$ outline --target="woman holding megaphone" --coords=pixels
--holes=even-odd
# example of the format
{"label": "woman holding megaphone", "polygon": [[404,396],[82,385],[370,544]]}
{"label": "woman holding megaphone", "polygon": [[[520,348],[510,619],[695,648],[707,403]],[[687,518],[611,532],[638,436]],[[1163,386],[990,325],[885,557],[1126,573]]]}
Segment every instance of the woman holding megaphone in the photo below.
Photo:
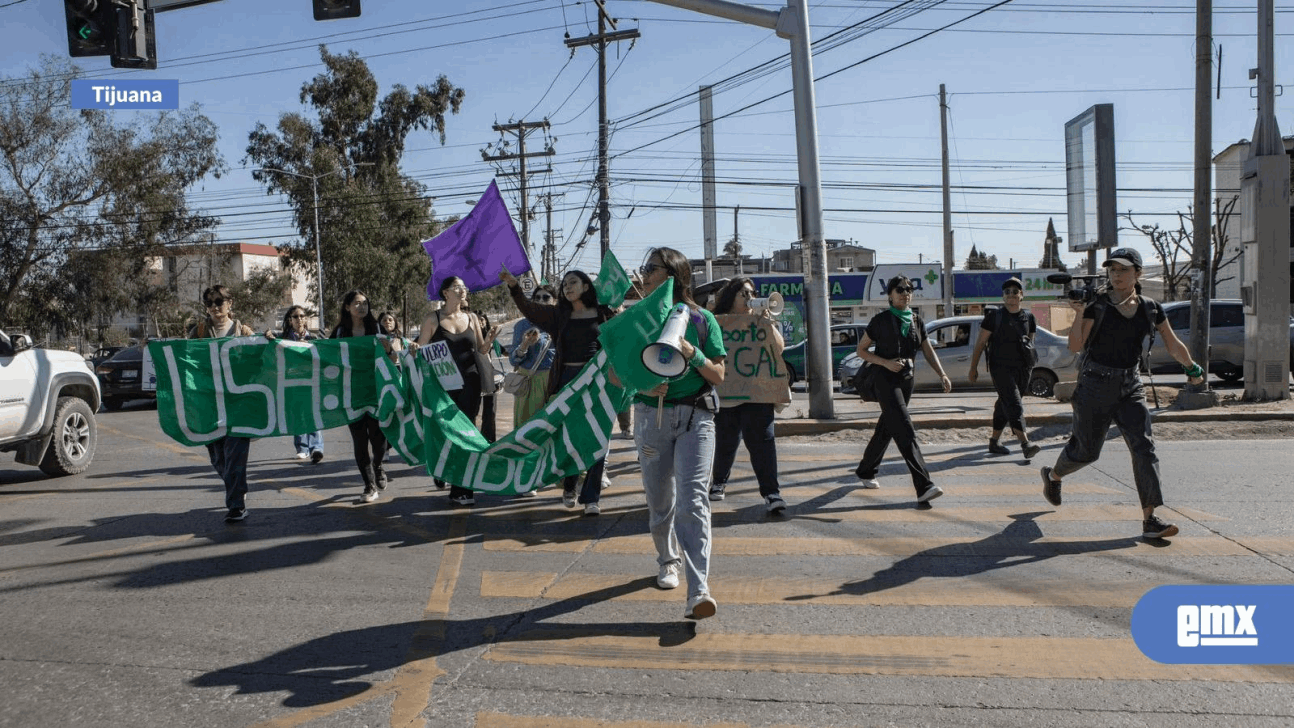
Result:
{"label": "woman holding megaphone", "polygon": [[[563,277],[556,307],[528,300],[513,274],[504,269],[498,275],[508,286],[510,295],[520,311],[531,323],[552,337],[555,354],[548,382],[549,398],[576,377],[584,366],[602,349],[599,341],[600,326],[616,314],[613,309],[598,303],[596,290],[588,275],[578,269],[569,272]],[[578,504],[583,504],[585,517],[600,515],[600,496],[606,457],[595,462],[587,472],[578,496]],[[578,476],[569,476],[563,482],[563,504],[569,508],[576,508]]]}
{"label": "woman holding megaphone", "polygon": [[664,590],[678,587],[680,568],[686,573],[689,588],[685,618],[698,619],[714,616],[718,608],[708,589],[709,558],[711,551],[711,518],[708,494],[715,449],[715,417],[719,401],[713,387],[724,380],[726,353],[720,328],[712,313],[696,305],[691,292],[691,267],[688,258],[676,250],[661,247],[652,250],[640,271],[645,296],[673,278],[673,301],[687,319],[683,333],[670,343],[687,363],[682,373],[653,389],[638,394],[635,399],[634,430],[650,518],[649,526],[658,555],[658,586]]}

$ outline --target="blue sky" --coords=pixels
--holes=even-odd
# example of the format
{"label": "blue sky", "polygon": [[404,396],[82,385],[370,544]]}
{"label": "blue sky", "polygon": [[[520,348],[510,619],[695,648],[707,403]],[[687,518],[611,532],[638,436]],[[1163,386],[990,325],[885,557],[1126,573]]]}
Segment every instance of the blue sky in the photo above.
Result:
{"label": "blue sky", "polygon": [[[877,250],[881,264],[941,260],[939,83],[949,91],[955,261],[960,268],[972,245],[1018,267],[1037,265],[1049,216],[1066,236],[1063,124],[1095,103],[1114,104],[1120,211],[1132,210],[1139,221],[1172,225],[1192,199],[1195,4],[1189,0],[1151,0],[1135,9],[1118,0],[1011,2],[897,50],[890,49],[993,5],[980,1],[810,0],[814,42],[853,25],[857,37],[814,57],[816,77],[856,64],[816,84],[827,237],[850,239]],[[579,248],[594,208],[597,122],[595,51],[585,46],[571,55],[562,39],[596,32],[595,4],[560,0],[367,1],[361,18],[315,23],[309,0],[226,1],[157,15],[158,70],[141,72],[110,69],[107,58],[77,59],[92,77],[179,79],[183,104],[196,100],[217,124],[230,173],[193,192],[194,203],[223,218],[221,241],[298,242],[284,198],[266,196],[242,162],[248,133],[258,120],[273,127],[280,112],[300,110],[299,86],[320,71],[317,44],[365,56],[381,85],[431,83],[441,73],[467,91],[462,113],[449,118],[445,147],[428,132],[411,136],[403,171],[427,184],[439,214],[464,214],[495,173],[479,150],[500,137],[490,126],[498,121],[550,119],[556,150],[551,173],[532,177],[532,186],[552,191],[560,261],[597,271],[598,237]],[[703,254],[697,90],[785,54],[789,46],[772,32],[641,0],[606,0],[621,29],[638,28],[642,37],[609,50],[613,250],[628,267],[639,263],[648,247],[667,244],[697,258]],[[746,252],[765,255],[794,240],[795,144],[791,97],[786,94],[715,122],[720,246],[733,234],[733,206],[740,205],[739,230]],[[1256,65],[1256,3],[1215,2],[1214,44],[1222,47],[1221,99],[1214,102],[1213,153],[1252,134],[1256,112],[1247,70]],[[21,0],[0,8],[4,76],[19,75],[43,53],[67,54],[61,2]],[[791,88],[788,69],[718,91],[713,104],[718,118]],[[1276,3],[1276,79],[1292,87],[1294,5]],[[1276,112],[1283,135],[1294,133],[1293,96],[1277,96]],[[1124,232],[1121,241],[1151,255],[1142,235]],[[540,209],[530,237],[537,249],[546,223]]]}

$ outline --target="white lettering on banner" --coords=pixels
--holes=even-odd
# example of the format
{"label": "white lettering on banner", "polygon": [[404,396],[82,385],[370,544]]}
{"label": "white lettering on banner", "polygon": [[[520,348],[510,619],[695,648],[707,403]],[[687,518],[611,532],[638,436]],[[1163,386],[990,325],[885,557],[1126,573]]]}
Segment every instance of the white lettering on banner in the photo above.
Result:
{"label": "white lettering on banner", "polygon": [[[317,349],[307,343],[276,340],[278,344],[275,349],[278,385],[277,396],[281,405],[278,409],[278,427],[280,431],[288,431],[287,418],[286,392],[289,387],[303,387],[311,391],[311,411],[315,427],[319,430],[323,430],[323,423],[320,402],[322,398],[320,383],[320,359]],[[304,379],[290,379],[287,374],[286,355],[290,351],[295,355],[305,355],[311,358],[311,377]]]}
{"label": "white lettering on banner", "polygon": [[251,345],[260,346],[266,342],[258,337],[241,337],[226,340],[220,346],[220,360],[223,367],[222,374],[228,391],[234,394],[261,394],[266,400],[266,425],[262,428],[243,426],[230,427],[231,435],[255,437],[265,436],[275,431],[277,416],[277,409],[274,394],[266,385],[254,384],[240,385],[233,380],[233,368],[229,358],[231,349]]}
{"label": "white lettering on banner", "polygon": [[[375,359],[376,367],[380,373],[383,384],[378,388],[376,401],[380,403],[383,397],[389,393],[396,401],[396,411],[403,409],[405,405],[405,401],[403,395],[395,381],[395,374],[391,370],[394,365],[384,356],[380,356]],[[379,425],[388,426],[394,417],[394,413],[384,421],[380,421]]]}
{"label": "white lettering on banner", "polygon": [[215,392],[217,415],[217,426],[216,431],[220,432],[222,438],[227,431],[228,419],[225,402],[224,380],[221,371],[221,359],[218,342],[213,340],[208,345],[212,375],[212,381]]}
{"label": "white lettering on banner", "polygon": [[[196,433],[189,428],[185,411],[184,389],[179,387],[173,387],[174,395],[173,399],[179,428],[186,438],[193,442],[201,441],[207,434],[214,434],[222,438],[225,434],[223,419],[217,423],[217,429],[212,433]],[[181,381],[177,363],[174,352],[170,347],[165,347],[163,351],[171,383]]]}
{"label": "white lettering on banner", "polygon": [[349,353],[350,343],[342,341],[339,348],[342,365],[342,374],[343,408],[347,418],[353,421],[366,414],[370,414],[374,412],[371,406],[358,409],[352,408],[352,381],[353,369],[350,363]]}

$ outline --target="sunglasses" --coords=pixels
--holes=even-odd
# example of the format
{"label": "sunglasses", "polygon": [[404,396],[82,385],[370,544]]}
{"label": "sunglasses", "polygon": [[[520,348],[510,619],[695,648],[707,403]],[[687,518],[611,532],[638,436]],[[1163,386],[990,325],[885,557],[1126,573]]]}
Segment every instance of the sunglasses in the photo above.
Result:
{"label": "sunglasses", "polygon": [[219,308],[223,306],[227,299],[217,298],[204,302],[205,308]]}
{"label": "sunglasses", "polygon": [[1019,289],[1006,289],[1003,293],[1007,295],[1017,296],[1022,295],[1022,291]]}
{"label": "sunglasses", "polygon": [[298,314],[290,316],[290,319],[296,320],[305,319],[307,318],[307,316],[303,314]]}
{"label": "sunglasses", "polygon": [[552,296],[547,294],[544,294],[533,297],[536,302],[550,302],[554,300]]}
{"label": "sunglasses", "polygon": [[651,263],[646,263],[640,267],[639,272],[641,276],[649,276],[654,270],[659,269],[668,271],[667,266]]}
{"label": "sunglasses", "polygon": [[909,294],[913,293],[914,289],[910,287],[897,287],[893,291],[902,294]]}

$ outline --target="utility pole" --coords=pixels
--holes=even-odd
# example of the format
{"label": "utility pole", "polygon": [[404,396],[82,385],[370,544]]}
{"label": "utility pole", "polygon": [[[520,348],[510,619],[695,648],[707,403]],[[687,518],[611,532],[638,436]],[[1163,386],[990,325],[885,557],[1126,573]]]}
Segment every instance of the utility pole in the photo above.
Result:
{"label": "utility pole", "polygon": [[947,128],[947,109],[945,85],[940,83],[939,92],[941,116],[942,177],[943,246],[943,296],[944,316],[954,316],[952,282],[954,254],[953,235],[951,223],[950,184],[949,154]]}
{"label": "utility pole", "polygon": [[1211,143],[1212,139],[1212,0],[1197,0],[1195,72],[1194,187],[1192,259],[1195,283],[1191,301],[1189,347],[1192,359],[1205,367],[1206,374],[1198,392],[1190,392],[1188,398],[1181,401],[1182,406],[1192,408],[1212,407],[1218,403],[1216,393],[1210,391],[1207,373],[1209,356],[1209,325],[1211,310],[1211,287],[1212,159]]}
{"label": "utility pole", "polygon": [[733,252],[736,259],[737,272],[739,275],[743,274],[741,251],[739,235],[739,223],[738,218],[740,206],[736,205],[734,210]]}
{"label": "utility pole", "polygon": [[701,133],[702,201],[703,209],[703,233],[706,283],[713,281],[713,259],[718,256],[717,243],[717,222],[713,123],[712,86],[701,86],[699,90]]}
{"label": "utility pole", "polygon": [[548,130],[550,126],[548,119],[539,122],[520,122],[508,124],[495,124],[491,127],[500,134],[511,133],[516,135],[518,142],[518,152],[489,155],[486,149],[481,150],[483,160],[488,162],[518,160],[519,168],[517,172],[508,172],[500,170],[500,174],[504,176],[519,175],[521,203],[520,213],[521,229],[521,238],[528,257],[531,253],[529,234],[528,175],[542,170],[527,171],[526,158],[552,156],[556,153],[550,142],[543,151],[526,153],[526,134],[536,129]]}
{"label": "utility pole", "polygon": [[[556,248],[553,235],[561,230],[554,230],[552,223],[552,202],[554,195],[550,192],[546,192],[543,199],[546,213],[546,222],[545,243],[541,257],[541,273],[542,279],[549,281],[555,280],[558,274],[556,270]],[[564,195],[558,194],[559,199]]]}
{"label": "utility pole", "polygon": [[599,135],[598,140],[599,162],[597,176],[599,192],[599,203],[598,214],[601,244],[601,258],[605,258],[610,246],[610,231],[608,150],[609,146],[607,108],[606,51],[607,43],[639,38],[638,29],[607,33],[607,24],[615,31],[617,22],[608,15],[602,0],[594,0],[598,8],[598,33],[578,39],[569,39],[564,42],[567,47],[572,48],[589,45],[595,46],[598,54],[599,86]]}

